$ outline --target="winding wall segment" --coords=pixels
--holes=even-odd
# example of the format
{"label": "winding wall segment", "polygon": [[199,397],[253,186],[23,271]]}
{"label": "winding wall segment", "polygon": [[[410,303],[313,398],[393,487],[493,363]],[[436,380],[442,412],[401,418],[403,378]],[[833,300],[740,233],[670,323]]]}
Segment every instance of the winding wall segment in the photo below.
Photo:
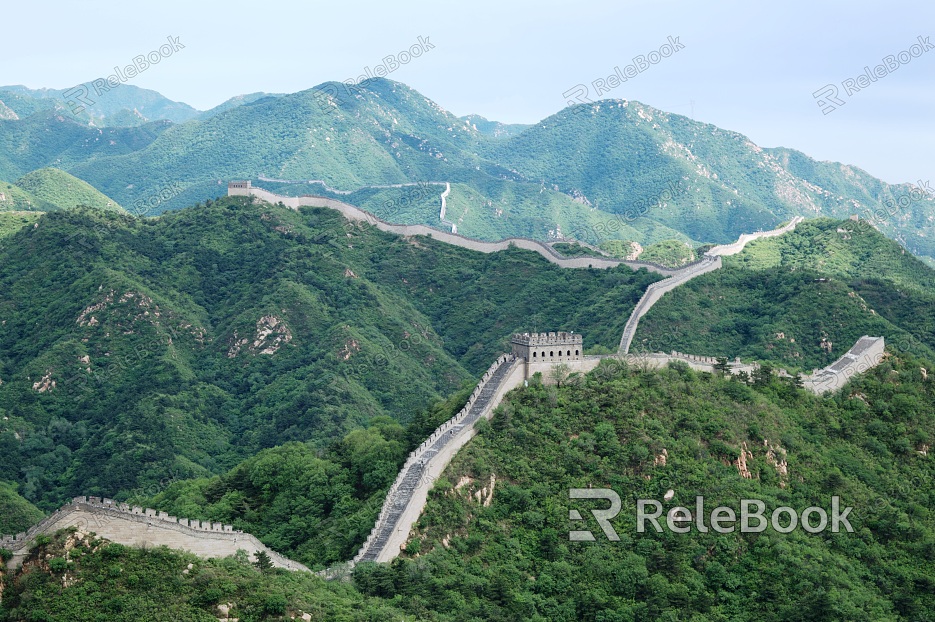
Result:
{"label": "winding wall segment", "polygon": [[503,355],[488,370],[462,410],[439,428],[410,455],[388,493],[375,527],[351,564],[363,561],[389,561],[396,557],[407,540],[412,527],[425,507],[428,491],[447,466],[454,455],[476,434],[475,425],[482,418],[488,419],[505,394],[526,380],[522,361],[510,355]]}
{"label": "winding wall segment", "polygon": [[720,268],[722,266],[721,257],[733,255],[742,251],[746,244],[758,239],[778,236],[794,229],[804,218],[796,215],[788,224],[773,230],[748,234],[741,234],[736,242],[713,247],[707,251],[701,261],[684,267],[668,278],[650,285],[645,292],[631,314],[622,334],[618,351],[619,355],[627,355],[640,320],[659,299],[667,292],[695,277]]}
{"label": "winding wall segment", "polygon": [[221,523],[177,518],[149,508],[133,507],[104,498],[83,496],[75,498],[26,532],[0,538],[0,547],[14,553],[8,567],[19,568],[39,534],[52,534],[62,529],[74,527],[85,533],[93,533],[108,540],[128,546],[166,546],[173,549],[188,551],[202,558],[228,557],[236,554],[238,550],[245,550],[254,562],[258,551],[267,552],[274,566],[294,570],[309,571],[306,567],[271,550],[254,536]]}
{"label": "winding wall segment", "polygon": [[492,253],[506,250],[512,246],[536,252],[552,263],[564,268],[590,268],[605,269],[625,265],[634,270],[644,269],[666,276],[676,274],[680,270],[665,267],[651,262],[632,261],[603,257],[564,257],[548,244],[528,238],[509,238],[494,242],[484,241],[445,231],[424,225],[405,225],[389,223],[358,207],[331,198],[307,196],[299,197],[289,197],[275,194],[264,189],[251,187],[228,187],[229,196],[254,196],[262,200],[273,204],[280,203],[287,207],[297,210],[301,207],[316,207],[329,208],[338,211],[349,220],[368,223],[383,231],[405,236],[428,236],[446,243],[484,253]]}
{"label": "winding wall segment", "polygon": [[[489,418],[506,393],[519,385],[537,369],[511,355],[503,355],[490,367],[462,410],[432,433],[409,457],[387,495],[374,528],[350,565],[366,560],[389,561],[397,556],[425,505],[428,491],[456,454],[476,433],[475,424],[482,418]],[[134,508],[106,499],[77,497],[25,533],[0,538],[0,547],[13,551],[12,567],[21,564],[35,536],[73,526],[126,545],[162,545],[191,552],[203,557],[221,557],[235,554],[239,550],[265,551],[277,567],[308,571],[306,567],[272,551],[253,536],[221,524],[179,519],[151,509]],[[525,238],[512,238],[495,242],[482,241],[420,225],[394,225],[350,204],[324,197],[285,197],[245,184],[229,187],[229,195],[254,196],[270,203],[281,203],[295,210],[303,206],[333,208],[350,220],[369,222],[381,230],[405,236],[424,235],[458,246],[485,253],[501,251],[513,246],[537,252],[551,262],[566,268],[610,268],[623,264],[635,269],[643,268],[670,277],[649,287],[630,316],[616,357],[585,357],[571,365],[574,371],[586,372],[597,366],[602,358],[617,358],[627,354],[639,320],[664,293],[701,274],[721,268],[721,256],[736,254],[751,240],[779,235],[794,228],[803,218],[797,217],[784,227],[772,231],[741,235],[737,242],[712,248],[701,260],[676,270],[650,263],[595,257],[566,258],[542,242]],[[853,375],[876,365],[883,356],[883,338],[864,337],[838,361],[808,377],[804,386],[818,393],[839,388]],[[683,360],[696,369],[712,371],[716,359],[675,353],[641,355],[640,360],[653,367],[661,367],[674,360]],[[735,362],[732,366],[732,373],[756,367]],[[445,221],[444,200],[451,187],[446,185],[440,217]]]}

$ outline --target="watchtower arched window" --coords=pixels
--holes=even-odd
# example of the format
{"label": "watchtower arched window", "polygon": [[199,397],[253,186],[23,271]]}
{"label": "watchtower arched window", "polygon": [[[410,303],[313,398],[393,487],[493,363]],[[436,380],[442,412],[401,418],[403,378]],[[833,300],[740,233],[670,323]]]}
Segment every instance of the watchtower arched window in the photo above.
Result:
{"label": "watchtower arched window", "polygon": [[534,350],[533,352],[533,358],[536,358],[537,356],[537,354]]}
{"label": "watchtower arched window", "polygon": [[550,351],[549,355],[550,357],[554,357],[554,351]]}
{"label": "watchtower arched window", "polygon": [[571,356],[571,351],[569,351],[571,350],[567,351],[566,355],[569,356]]}
{"label": "watchtower arched window", "polygon": [[579,356],[579,350],[576,349],[575,352],[575,356]]}

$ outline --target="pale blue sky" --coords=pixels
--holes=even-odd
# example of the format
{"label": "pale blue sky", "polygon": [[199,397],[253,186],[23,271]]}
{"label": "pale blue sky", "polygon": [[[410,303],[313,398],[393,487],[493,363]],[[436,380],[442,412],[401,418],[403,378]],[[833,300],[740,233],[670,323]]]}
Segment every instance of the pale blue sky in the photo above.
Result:
{"label": "pale blue sky", "polygon": [[669,36],[678,37],[685,48],[602,96],[633,99],[669,111],[692,116],[696,119],[746,134],[758,145],[795,147],[816,158],[854,164],[891,183],[935,179],[935,121],[935,50],[931,50],[859,91],[843,97],[844,105],[824,116],[812,94],[824,85],[853,78],[917,42],[918,35],[935,37],[935,4],[927,1],[851,2],[777,2],[737,1],[585,2],[486,0],[471,2],[289,2],[284,0],[207,2],[170,0],[134,6],[112,0],[61,1],[5,6],[0,84],[63,88],[112,73],[112,68],[160,46],[172,34],[187,47],[131,81],[204,110],[235,95],[257,91],[294,93],[327,81],[353,77],[426,36],[435,48],[387,76],[409,85],[457,115],[474,113],[505,122],[537,122],[565,104],[562,93],[579,83],[589,84],[664,44]]}

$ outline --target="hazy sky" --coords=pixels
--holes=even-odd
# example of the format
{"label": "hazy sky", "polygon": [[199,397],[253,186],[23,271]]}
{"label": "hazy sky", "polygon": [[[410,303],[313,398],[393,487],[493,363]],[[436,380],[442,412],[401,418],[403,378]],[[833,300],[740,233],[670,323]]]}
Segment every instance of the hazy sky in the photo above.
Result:
{"label": "hazy sky", "polygon": [[[563,93],[580,83],[588,86],[590,98],[627,98],[746,134],[758,145],[794,147],[813,157],[856,165],[891,183],[935,179],[935,79],[935,49],[926,50],[874,81],[857,76],[918,43],[918,37],[935,36],[935,4],[929,1],[761,2],[756,0],[699,2],[568,2],[546,1],[405,2],[165,1],[133,5],[112,0],[55,1],[32,4],[20,2],[5,8],[0,84],[63,88],[106,75],[166,43],[166,36],[176,36],[185,47],[133,79],[132,83],[205,110],[235,95],[257,91],[296,92],[329,80],[353,78],[425,37],[434,47],[387,76],[409,85],[457,115],[475,113],[504,122],[535,123],[566,105]],[[634,57],[658,50],[671,36],[685,47],[597,97],[591,83],[631,64]],[[825,115],[812,94],[828,84],[836,84],[843,105]],[[841,83],[849,78],[860,90],[849,93]]]}

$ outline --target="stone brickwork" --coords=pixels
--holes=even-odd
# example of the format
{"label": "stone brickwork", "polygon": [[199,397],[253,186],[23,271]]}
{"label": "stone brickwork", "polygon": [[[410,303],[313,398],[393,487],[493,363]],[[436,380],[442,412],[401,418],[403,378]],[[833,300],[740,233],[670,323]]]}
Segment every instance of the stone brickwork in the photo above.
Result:
{"label": "stone brickwork", "polygon": [[245,550],[254,562],[256,551],[265,551],[276,567],[307,571],[306,567],[271,550],[250,534],[235,530],[231,526],[220,523],[173,517],[164,512],[128,505],[103,497],[75,497],[70,504],[64,506],[24,533],[0,538],[0,547],[14,552],[10,567],[17,568],[22,564],[36,536],[43,534],[52,534],[62,529],[74,527],[85,533],[94,533],[100,537],[123,545],[154,547],[163,545],[173,549],[188,551],[203,558],[225,557],[234,555],[238,550]]}
{"label": "stone brickwork", "polygon": [[[699,371],[713,371],[716,358],[676,353],[627,354],[639,320],[663,294],[694,277],[721,268],[720,256],[736,254],[751,240],[783,234],[803,219],[799,216],[780,229],[741,236],[737,242],[712,248],[698,261],[675,270],[650,263],[590,257],[565,258],[550,246],[524,237],[488,243],[421,225],[393,225],[347,203],[321,197],[283,197],[255,187],[248,181],[228,184],[228,195],[251,196],[296,209],[302,206],[324,207],[337,210],[350,220],[370,222],[381,230],[406,236],[426,235],[448,243],[488,254],[515,246],[534,251],[563,268],[610,268],[623,264],[635,269],[643,268],[670,277],[651,285],[630,315],[616,356],[584,356],[582,335],[564,332],[515,334],[511,340],[513,353],[499,357],[484,375],[462,411],[440,426],[410,455],[388,493],[375,526],[349,567],[362,560],[389,561],[398,555],[425,504],[428,491],[459,449],[474,436],[476,421],[490,416],[505,394],[539,371],[547,381],[551,370],[563,363],[572,371],[588,372],[607,357],[659,368],[673,361],[682,361]],[[230,556],[243,549],[255,558],[256,551],[265,551],[277,567],[308,571],[305,567],[270,550],[255,537],[219,523],[177,518],[149,508],[132,507],[109,499],[94,497],[76,497],[71,504],[64,506],[25,533],[0,538],[0,547],[14,552],[10,567],[19,567],[35,537],[71,526],[121,544],[136,546],[164,546],[188,551],[205,558]],[[805,387],[819,394],[842,386],[851,376],[874,366],[883,358],[884,338],[863,336],[843,357],[823,370],[817,370],[804,381]],[[730,373],[753,372],[757,366],[734,360],[728,364]]]}
{"label": "stone brickwork", "polygon": [[805,219],[801,216],[795,216],[789,223],[782,227],[764,232],[757,232],[749,234],[741,234],[736,242],[728,244],[716,246],[708,250],[706,254],[714,256],[729,256],[741,252],[747,243],[758,239],[778,236],[794,229],[796,225]]}
{"label": "stone brickwork", "polygon": [[699,261],[682,267],[668,278],[650,285],[632,312],[621,337],[618,353],[623,356],[627,355],[641,317],[667,292],[681,285],[695,277],[720,268],[722,264],[720,257],[736,254],[742,251],[746,244],[758,239],[778,236],[794,229],[794,227],[805,218],[797,216],[784,226],[770,231],[747,234],[742,234],[736,242],[725,245],[719,245],[709,249]]}
{"label": "stone brickwork", "polygon": [[622,334],[618,350],[618,354],[625,356],[628,352],[640,319],[664,294],[692,279],[708,272],[719,269],[721,265],[721,258],[706,255],[701,261],[683,268],[678,273],[663,280],[653,283],[648,287],[632,312]]}
{"label": "stone brickwork", "polygon": [[424,508],[428,491],[459,449],[473,437],[475,424],[482,418],[488,419],[505,394],[523,382],[522,366],[513,355],[502,355],[487,371],[461,411],[434,431],[408,458],[388,493],[375,526],[353,560],[352,565],[362,561],[389,561],[396,557],[407,540],[412,527]]}
{"label": "stone brickwork", "polygon": [[851,349],[832,364],[820,370],[816,370],[809,376],[803,379],[803,386],[808,389],[818,394],[836,390],[845,385],[853,375],[862,373],[874,367],[881,362],[885,354],[885,341],[883,337],[862,336]]}
{"label": "stone brickwork", "polygon": [[549,333],[530,333],[514,334],[511,340],[513,356],[534,362],[550,362],[561,363],[579,360],[583,357],[583,335],[567,332],[553,332]]}

